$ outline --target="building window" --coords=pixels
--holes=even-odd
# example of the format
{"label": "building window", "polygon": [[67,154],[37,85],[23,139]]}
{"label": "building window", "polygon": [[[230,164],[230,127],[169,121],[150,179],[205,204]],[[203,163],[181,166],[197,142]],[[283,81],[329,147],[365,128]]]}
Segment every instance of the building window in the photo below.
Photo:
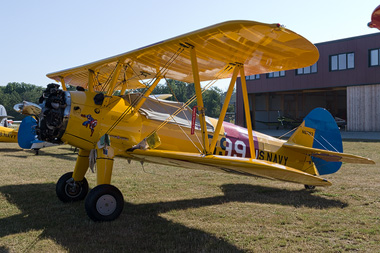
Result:
{"label": "building window", "polygon": [[246,76],[246,80],[256,80],[260,79],[260,74],[255,74],[257,75],[252,75]]}
{"label": "building window", "polygon": [[370,66],[379,66],[380,64],[380,49],[374,49],[370,50],[369,58],[370,56],[369,62]]}
{"label": "building window", "polygon": [[284,77],[285,75],[285,71],[278,71],[276,72],[272,72],[267,74],[267,78],[271,78]]}
{"label": "building window", "polygon": [[317,73],[317,63],[316,63],[311,66],[310,66],[303,68],[297,69],[296,72],[297,75],[302,75],[306,74]]}
{"label": "building window", "polygon": [[345,54],[331,55],[330,58],[330,71],[336,71],[340,70],[353,69],[354,67],[354,53],[343,53]]}

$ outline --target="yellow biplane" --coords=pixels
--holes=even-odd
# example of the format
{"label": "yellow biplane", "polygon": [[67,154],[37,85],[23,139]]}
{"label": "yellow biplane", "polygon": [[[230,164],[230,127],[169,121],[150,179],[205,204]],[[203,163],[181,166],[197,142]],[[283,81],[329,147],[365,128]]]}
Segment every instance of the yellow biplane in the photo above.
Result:
{"label": "yellow biplane", "polygon": [[[303,184],[309,187],[332,185],[320,175],[336,172],[343,162],[365,163],[372,164],[370,159],[342,153],[342,143],[339,131],[332,117],[325,109],[317,108],[309,114],[287,142],[252,130],[245,76],[250,75],[301,68],[312,65],[319,59],[318,49],[306,39],[278,24],[267,24],[251,21],[228,21],[132,51],[84,65],[46,75],[62,84],[61,90],[58,84],[49,84],[40,100],[42,111],[38,118],[37,134],[40,140],[56,143],[67,143],[80,149],[74,170],[63,175],[57,182],[56,189],[59,199],[65,202],[85,199],[85,208],[88,215],[93,221],[108,221],[116,219],[122,211],[124,202],[122,193],[111,184],[111,175],[115,156],[121,156],[127,159],[181,167],[225,172],[274,179]],[[197,106],[191,109],[184,103],[163,100],[152,97],[152,91],[161,80],[168,78],[194,84]],[[232,78],[219,119],[214,119],[206,117],[201,93],[218,79]],[[238,76],[240,76],[247,125],[247,129],[223,121]],[[96,164],[97,186],[89,192],[85,173]],[[77,91],[67,91],[66,84],[77,87]],[[201,82],[210,81],[203,89]]]}
{"label": "yellow biplane", "polygon": [[11,143],[13,142],[17,143],[18,141],[17,137],[18,131],[18,129],[16,129],[8,127],[0,126],[0,142],[7,142]]}
{"label": "yellow biplane", "polygon": [[13,118],[12,116],[8,116],[5,107],[2,105],[0,105],[0,142],[11,142],[9,143],[16,142],[17,144],[17,138],[18,130],[10,127],[10,125],[8,119]]}
{"label": "yellow biplane", "polygon": [[[10,127],[8,122],[8,118],[13,118],[12,116],[8,116],[4,107],[0,104],[0,112],[2,112],[0,116],[0,142],[13,143],[17,143],[21,148],[34,150],[36,155],[38,155],[40,149],[46,147],[52,146],[54,144],[41,141],[36,138],[36,134],[35,129],[37,125],[37,122],[35,118],[31,116],[28,116],[24,118],[20,127]],[[38,115],[40,111],[39,107],[34,105],[31,103],[26,102],[19,104],[15,105],[14,109],[19,112],[25,115]],[[10,121],[16,123],[21,123],[21,121]],[[32,106],[27,105],[32,104]]]}

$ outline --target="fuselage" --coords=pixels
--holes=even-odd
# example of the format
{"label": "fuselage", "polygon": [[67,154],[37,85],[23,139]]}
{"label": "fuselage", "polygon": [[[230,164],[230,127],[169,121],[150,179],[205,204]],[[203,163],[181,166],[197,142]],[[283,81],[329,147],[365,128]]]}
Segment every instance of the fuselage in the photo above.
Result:
{"label": "fuselage", "polygon": [[[70,111],[66,107],[65,111],[70,113],[66,115],[60,131],[65,131],[61,137],[61,141],[85,150],[95,149],[98,141],[103,135],[108,134],[110,138],[110,141],[116,155],[123,156],[127,156],[126,151],[142,141],[145,138],[158,129],[157,133],[160,139],[160,144],[156,149],[169,150],[174,150],[182,152],[200,153],[203,149],[202,144],[202,135],[200,129],[196,129],[194,135],[190,134],[190,127],[180,126],[177,124],[169,123],[162,125],[164,121],[149,119],[144,115],[139,112],[134,110],[126,96],[119,96],[105,97],[103,102],[95,105],[94,98],[97,93],[85,91],[77,91],[65,96],[70,96]],[[308,158],[301,154],[287,149],[282,146],[285,141],[254,131],[253,130],[254,146],[254,158],[297,168],[301,169]],[[219,155],[251,158],[251,155],[247,129],[235,125],[224,121],[219,134],[214,154]],[[209,118],[209,122],[215,127],[218,120]],[[211,140],[215,132],[208,131],[208,135]]]}

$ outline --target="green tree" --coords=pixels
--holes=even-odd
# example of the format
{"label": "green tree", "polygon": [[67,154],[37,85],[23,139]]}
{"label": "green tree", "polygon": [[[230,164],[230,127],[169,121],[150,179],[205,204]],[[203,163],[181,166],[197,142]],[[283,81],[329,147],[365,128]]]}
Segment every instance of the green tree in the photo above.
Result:
{"label": "green tree", "polygon": [[212,89],[206,90],[203,94],[204,106],[206,109],[206,115],[211,117],[218,118],[220,114],[221,108],[221,96],[222,92],[219,88],[215,87],[210,88]]}
{"label": "green tree", "polygon": [[[165,85],[161,84],[154,89],[153,94],[173,94],[173,96],[169,99],[173,101],[186,102],[190,99],[195,95],[195,89],[193,83],[187,83],[179,81],[169,79]],[[202,97],[203,97],[204,105],[206,109],[206,115],[212,117],[218,117],[220,113],[221,107],[221,96],[223,93],[220,89],[216,87],[211,87],[213,88],[207,90],[203,92]],[[189,106],[192,107],[196,105],[198,101],[194,100]]]}
{"label": "green tree", "polygon": [[4,106],[7,111],[7,114],[14,117],[14,120],[20,120],[25,117],[12,109],[15,104],[21,103],[25,101],[33,102],[38,104],[38,100],[42,94],[42,92],[46,88],[30,84],[22,83],[12,82],[4,86],[0,86],[0,103]]}

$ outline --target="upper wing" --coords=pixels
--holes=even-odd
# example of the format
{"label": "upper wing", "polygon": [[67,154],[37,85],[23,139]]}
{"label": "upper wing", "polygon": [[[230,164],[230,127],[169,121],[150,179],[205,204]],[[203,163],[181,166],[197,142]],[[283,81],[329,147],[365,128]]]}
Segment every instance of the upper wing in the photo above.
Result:
{"label": "upper wing", "polygon": [[193,82],[192,68],[189,51],[186,47],[193,46],[196,50],[200,81],[205,81],[230,77],[233,73],[224,71],[228,65],[237,63],[244,64],[246,75],[265,73],[300,68],[312,65],[318,60],[319,54],[317,48],[307,40],[301,36],[276,24],[267,24],[251,21],[228,21],[183,35],[132,51],[77,67],[49,74],[47,76],[59,82],[62,77],[67,85],[87,87],[89,71],[96,77],[96,82],[102,84],[106,82],[120,60],[125,65],[118,78],[120,83],[127,77],[133,88],[141,85],[137,80],[153,78],[165,65],[169,68],[164,77],[186,82]]}
{"label": "upper wing", "polygon": [[311,156],[319,158],[326,161],[333,162],[345,162],[349,163],[370,164],[375,164],[375,162],[371,159],[359,156],[348,154],[337,152],[320,149],[308,147],[287,142],[289,143],[283,143],[283,147],[289,148],[295,150],[299,152],[305,153]]}
{"label": "upper wing", "polygon": [[127,152],[127,156],[131,158],[160,164],[176,166],[193,169],[211,170],[220,171],[244,175],[247,175],[298,183],[317,186],[328,186],[332,184],[325,179],[285,166],[270,162],[247,158],[234,157],[211,155],[206,156],[199,154],[190,153],[159,150],[138,150],[138,149],[131,152]]}

